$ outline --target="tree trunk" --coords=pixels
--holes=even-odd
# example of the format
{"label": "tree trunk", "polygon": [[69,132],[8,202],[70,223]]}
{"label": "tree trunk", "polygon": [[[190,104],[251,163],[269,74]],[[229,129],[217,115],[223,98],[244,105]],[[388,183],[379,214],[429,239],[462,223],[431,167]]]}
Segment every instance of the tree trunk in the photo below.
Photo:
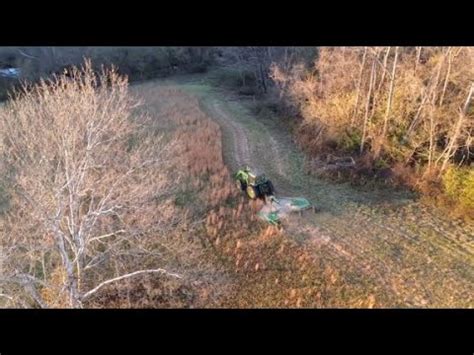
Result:
{"label": "tree trunk", "polygon": [[448,49],[448,66],[446,76],[443,87],[439,102],[439,103],[440,108],[443,104],[443,102],[447,86],[451,69],[452,60],[451,49]]}
{"label": "tree trunk", "polygon": [[398,55],[398,47],[395,47],[395,54],[393,66],[391,76],[390,86],[387,104],[384,120],[384,124],[383,128],[382,137],[385,138],[387,130],[389,117],[392,103],[393,95],[393,91],[395,79],[396,70]]}
{"label": "tree trunk", "polygon": [[376,61],[374,57],[372,64],[370,79],[369,87],[367,96],[365,112],[363,131],[363,133],[360,146],[360,153],[364,152],[363,151],[364,146],[367,133],[368,118],[369,116],[370,103],[372,94],[373,82],[375,69],[375,65]]}
{"label": "tree trunk", "polygon": [[414,69],[415,74],[416,74],[418,63],[419,65],[421,55],[422,47],[416,47],[417,55],[416,54],[416,59]]}
{"label": "tree trunk", "polygon": [[431,104],[429,116],[430,120],[429,144],[428,159],[428,170],[432,169],[431,168],[433,158],[434,154],[435,144],[435,131],[434,112],[434,108]]}
{"label": "tree trunk", "polygon": [[[374,86],[371,104],[371,111],[369,116],[369,120],[374,116],[376,107],[377,97],[377,92],[375,88],[375,85],[377,81],[377,70],[375,65],[374,69],[373,86]],[[380,62],[379,61],[378,57],[381,51],[380,52],[377,48],[375,51],[375,61],[378,62]]]}
{"label": "tree trunk", "polygon": [[415,127],[418,122],[420,116],[425,103],[431,96],[431,101],[434,102],[436,98],[436,87],[438,86],[441,69],[443,62],[442,60],[438,65],[435,77],[431,76],[429,87],[426,93],[423,97],[419,107],[415,116],[407,130],[406,137],[408,139]]}
{"label": "tree trunk", "polygon": [[259,67],[260,75],[262,84],[263,92],[266,93],[267,93],[267,88],[265,74],[262,63],[261,65],[260,63]]}
{"label": "tree trunk", "polygon": [[367,51],[367,47],[364,47],[364,52],[361,66],[360,68],[358,81],[357,88],[356,100],[353,115],[351,121],[351,125],[353,125],[358,112],[358,108],[360,95],[360,89],[361,87],[363,70],[365,66]]}
{"label": "tree trunk", "polygon": [[443,153],[437,161],[444,156],[443,163],[440,170],[441,174],[446,168],[450,158],[451,158],[457,147],[457,143],[466,114],[467,115],[468,111],[471,101],[474,90],[474,82],[472,82],[470,88],[468,95],[465,102],[464,107],[459,109],[459,117],[454,129],[448,145]]}
{"label": "tree trunk", "polygon": [[383,84],[385,78],[388,58],[389,54],[391,50],[391,47],[387,47],[386,53],[384,57],[383,66],[383,71],[381,79],[379,84],[377,88],[377,91],[381,91],[380,90]]}

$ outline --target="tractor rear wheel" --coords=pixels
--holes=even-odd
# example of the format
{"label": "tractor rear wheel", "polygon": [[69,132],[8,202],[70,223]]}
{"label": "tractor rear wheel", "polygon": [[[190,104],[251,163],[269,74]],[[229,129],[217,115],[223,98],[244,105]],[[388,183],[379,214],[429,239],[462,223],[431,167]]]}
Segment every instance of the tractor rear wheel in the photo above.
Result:
{"label": "tractor rear wheel", "polygon": [[271,181],[269,179],[267,182],[267,191],[268,195],[274,195],[275,189],[274,191],[274,187]]}
{"label": "tractor rear wheel", "polygon": [[246,189],[247,194],[250,199],[256,199],[258,197],[258,193],[256,188],[254,186],[248,185]]}
{"label": "tractor rear wheel", "polygon": [[269,196],[274,195],[274,189],[273,185],[270,180],[269,180],[264,183],[258,186],[260,196]]}

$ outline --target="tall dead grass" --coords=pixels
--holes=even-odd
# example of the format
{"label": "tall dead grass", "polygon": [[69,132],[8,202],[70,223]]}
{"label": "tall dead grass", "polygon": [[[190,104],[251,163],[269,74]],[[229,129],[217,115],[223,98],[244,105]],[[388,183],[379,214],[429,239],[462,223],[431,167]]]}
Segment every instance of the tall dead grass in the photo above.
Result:
{"label": "tall dead grass", "polygon": [[264,203],[260,201],[248,201],[235,187],[230,173],[224,163],[222,153],[222,138],[219,126],[201,111],[197,100],[182,93],[175,92],[174,102],[179,102],[180,115],[176,115],[176,122],[179,122],[176,134],[182,165],[191,181],[192,188],[198,191],[198,197],[190,209],[201,211],[198,215],[191,213],[197,221],[203,218],[202,224],[197,224],[194,231],[205,243],[208,257],[216,263],[221,265],[228,275],[226,290],[210,306],[241,308],[266,307],[372,307],[378,304],[374,297],[347,284],[342,274],[336,271],[336,265],[324,261],[322,251],[317,258],[318,252],[307,246],[298,245],[293,236],[264,223],[257,218],[257,213]]}
{"label": "tall dead grass", "polygon": [[[222,156],[222,136],[218,125],[202,112],[196,99],[173,88],[160,88],[151,83],[127,89],[124,82],[123,97],[134,102],[136,97],[140,97],[144,105],[114,113],[123,115],[127,139],[110,151],[104,150],[96,157],[111,159],[99,175],[91,171],[96,183],[113,185],[113,176],[105,176],[130,166],[131,152],[145,147],[147,154],[161,156],[163,148],[167,143],[166,158],[137,175],[132,175],[118,195],[129,205],[124,211],[99,220],[100,234],[91,234],[95,237],[109,232],[111,228],[122,228],[126,231],[118,236],[101,239],[86,255],[87,262],[98,256],[96,266],[81,275],[82,282],[79,292],[103,280],[135,270],[162,267],[182,274],[181,279],[152,274],[131,278],[107,285],[82,304],[86,307],[99,308],[216,307],[350,307],[376,306],[384,302],[350,285],[334,264],[324,258],[324,250],[315,250],[299,244],[292,235],[268,226],[257,219],[256,213],[262,206],[260,201],[249,201],[237,191]],[[88,116],[106,114],[105,109],[116,110],[116,105],[98,100],[93,89],[87,97],[80,82],[67,82],[49,90],[45,85],[42,97],[32,93],[17,99],[13,107],[19,115],[43,130],[46,135],[37,140],[25,124],[2,150],[5,155],[21,142],[34,149],[18,150],[19,157],[28,152],[31,164],[23,164],[22,171],[28,179],[23,188],[34,193],[39,202],[44,203],[44,196],[55,196],[51,187],[55,181],[44,169],[54,169],[46,161],[54,161],[54,154],[59,154],[54,144],[67,131],[74,138],[66,146],[81,154],[82,127],[87,128]],[[71,307],[70,298],[63,290],[69,283],[68,271],[55,248],[55,235],[45,227],[34,207],[17,195],[13,200],[7,218],[2,220],[2,231],[9,235],[1,241],[10,251],[6,266],[12,277],[4,287],[19,300],[10,306],[37,306],[35,298],[48,307]],[[38,282],[34,296],[21,288],[14,277],[20,268],[28,271]],[[60,227],[69,234],[67,212]],[[2,119],[12,122],[11,110],[2,112]],[[50,160],[34,160],[49,151],[52,155]],[[132,203],[138,195],[144,197],[138,205]],[[92,192],[101,190],[91,184]],[[62,206],[68,206],[69,200],[65,199]],[[53,123],[60,119],[61,127]],[[25,133],[29,139],[20,139]],[[108,96],[104,86],[103,95]],[[75,117],[80,121],[71,121]]]}

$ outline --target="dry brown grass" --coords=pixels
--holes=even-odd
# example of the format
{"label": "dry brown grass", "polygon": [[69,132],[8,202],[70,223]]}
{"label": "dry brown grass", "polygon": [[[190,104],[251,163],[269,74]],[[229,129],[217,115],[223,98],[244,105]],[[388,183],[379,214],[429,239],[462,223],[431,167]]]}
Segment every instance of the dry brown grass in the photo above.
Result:
{"label": "dry brown grass", "polygon": [[[299,244],[290,232],[283,232],[257,221],[256,213],[261,207],[261,201],[248,201],[235,188],[222,156],[222,138],[219,126],[204,114],[195,98],[170,87],[159,88],[149,83],[128,90],[124,81],[118,89],[119,98],[134,104],[139,96],[143,104],[133,108],[97,100],[96,90],[76,82],[65,81],[57,86],[44,86],[39,96],[34,92],[16,100],[11,108],[18,114],[11,116],[11,111],[1,112],[4,124],[11,123],[13,117],[20,119],[22,130],[15,130],[3,152],[10,155],[12,164],[23,157],[22,153],[60,155],[56,144],[64,132],[71,132],[65,148],[74,148],[75,156],[81,156],[82,138],[91,117],[107,117],[107,112],[123,117],[122,126],[112,128],[109,134],[122,127],[127,146],[137,149],[136,157],[119,142],[101,151],[96,158],[107,159],[106,169],[100,174],[91,171],[88,196],[100,195],[114,180],[122,170],[146,156],[161,156],[166,158],[129,178],[116,196],[115,203],[127,204],[128,208],[115,214],[117,218],[105,215],[91,233],[91,237],[107,233],[118,227],[126,230],[121,236],[104,240],[86,250],[86,261],[99,255],[103,260],[97,267],[82,273],[77,292],[81,294],[103,280],[136,270],[160,267],[181,274],[183,279],[170,278],[166,275],[143,275],[107,285],[83,302],[83,306],[97,308],[216,307],[369,307],[378,305],[380,301],[349,285],[332,263],[324,261],[324,248]],[[22,199],[11,184],[13,198],[9,213],[2,220],[2,230],[10,236],[1,241],[9,250],[6,266],[12,277],[4,286],[19,301],[9,306],[38,306],[38,298],[45,307],[71,307],[71,294],[63,292],[71,284],[70,275],[58,249],[58,233],[74,236],[68,228],[69,198],[54,200],[54,188],[64,186],[60,170],[57,182],[51,181],[53,165],[38,161],[27,155],[30,159],[20,166],[20,174],[12,177],[22,188],[53,213],[55,206],[67,206],[58,230],[50,228],[34,205]],[[16,282],[14,275],[20,269],[25,270],[38,281],[36,294]],[[44,134],[37,137],[27,130],[28,122]],[[78,218],[84,217],[84,209],[78,209]],[[109,92],[104,88],[102,94],[106,99]],[[60,126],[46,124],[57,120]],[[77,268],[72,268],[72,274],[77,276]]]}
{"label": "dry brown grass", "polygon": [[210,286],[209,293],[215,292],[215,288],[226,286],[217,298],[205,306],[242,308],[251,307],[368,307],[378,304],[373,297],[347,285],[334,266],[323,261],[324,250],[320,250],[319,257],[314,257],[315,249],[311,246],[303,246],[296,242],[292,235],[265,224],[257,219],[256,213],[262,206],[262,201],[249,201],[236,190],[230,174],[223,161],[221,134],[219,127],[200,110],[198,102],[194,98],[170,89],[160,91],[151,91],[150,95],[159,96],[160,100],[173,102],[173,107],[181,113],[174,115],[174,122],[177,126],[176,133],[181,161],[181,166],[189,177],[192,188],[199,192],[197,201],[190,206],[190,214],[196,220],[204,219],[203,224],[197,224],[193,233],[204,240],[206,247],[206,257],[216,268],[225,270],[228,277],[226,282]]}
{"label": "dry brown grass", "polygon": [[[168,216],[182,216],[183,220],[178,225],[171,223],[167,231],[167,235],[161,235],[160,244],[166,243],[167,252],[174,256],[175,262],[179,264],[184,274],[185,281],[166,278],[148,277],[129,281],[128,283],[109,287],[107,292],[102,292],[102,298],[96,301],[97,307],[136,307],[143,308],[170,307],[174,308],[189,307],[212,307],[217,305],[221,296],[228,288],[228,273],[222,265],[217,254],[209,246],[203,234],[203,213],[225,200],[234,192],[222,177],[226,172],[222,161],[220,132],[217,126],[201,112],[197,100],[173,88],[158,88],[145,84],[134,89],[133,93],[144,100],[146,112],[152,117],[150,131],[166,132],[167,138],[174,142],[169,159],[162,168],[167,172],[170,182],[175,184],[179,191],[171,194]],[[183,205],[174,203],[177,196],[187,190],[198,196],[187,202],[187,194]],[[173,180],[178,176],[184,176],[182,180]],[[163,209],[163,203],[156,208]],[[143,259],[138,261],[143,266]],[[157,246],[161,251],[165,248]]]}

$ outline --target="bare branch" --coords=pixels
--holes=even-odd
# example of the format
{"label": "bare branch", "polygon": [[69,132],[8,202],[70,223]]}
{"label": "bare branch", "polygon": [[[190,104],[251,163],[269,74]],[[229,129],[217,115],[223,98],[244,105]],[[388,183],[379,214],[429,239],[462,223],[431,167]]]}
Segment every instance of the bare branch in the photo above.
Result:
{"label": "bare branch", "polygon": [[10,296],[6,294],[0,293],[0,297],[2,297],[6,298],[11,301],[14,302],[14,301],[13,297]]}
{"label": "bare branch", "polygon": [[119,233],[123,233],[126,231],[122,229],[108,234],[103,235],[89,239],[89,243],[90,242],[103,239],[108,237],[113,236]]}
{"label": "bare branch", "polygon": [[142,270],[123,275],[112,279],[110,279],[101,283],[93,289],[87,292],[82,295],[81,299],[84,300],[89,297],[103,287],[107,285],[124,279],[142,274],[151,273],[157,273],[166,274],[166,275],[180,279],[183,277],[179,275],[174,273],[171,273],[163,269],[150,269],[148,270]]}
{"label": "bare branch", "polygon": [[40,60],[39,59],[39,58],[26,53],[20,49],[18,49],[18,51],[21,55],[30,59]]}

